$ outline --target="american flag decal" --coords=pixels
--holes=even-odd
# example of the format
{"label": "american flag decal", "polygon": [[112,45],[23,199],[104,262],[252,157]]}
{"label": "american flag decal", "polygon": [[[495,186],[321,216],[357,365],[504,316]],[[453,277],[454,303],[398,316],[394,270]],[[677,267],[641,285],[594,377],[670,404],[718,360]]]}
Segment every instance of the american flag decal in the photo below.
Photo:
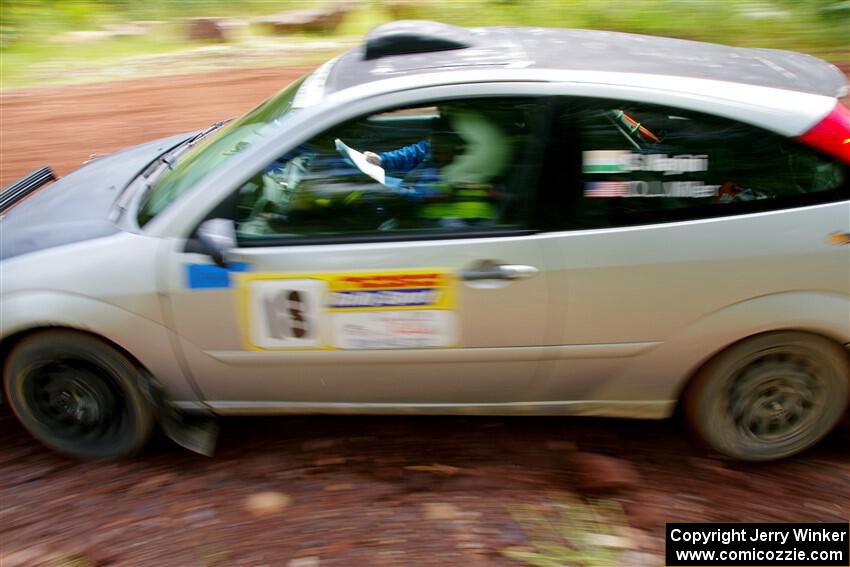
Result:
{"label": "american flag decal", "polygon": [[585,183],[584,197],[599,198],[622,197],[627,196],[629,188],[628,182],[622,181],[596,181]]}

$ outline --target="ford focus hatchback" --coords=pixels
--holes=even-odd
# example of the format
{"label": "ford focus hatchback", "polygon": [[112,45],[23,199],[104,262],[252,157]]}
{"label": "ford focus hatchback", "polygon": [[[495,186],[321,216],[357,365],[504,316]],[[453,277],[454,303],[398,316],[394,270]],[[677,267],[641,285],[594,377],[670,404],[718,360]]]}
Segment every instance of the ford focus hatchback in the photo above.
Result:
{"label": "ford focus hatchback", "polygon": [[362,45],[327,63],[236,120],[195,133],[156,141],[97,160],[42,188],[50,173],[36,174],[4,190],[0,274],[5,393],[13,411],[34,436],[53,449],[77,458],[117,457],[138,452],[158,419],[176,439],[195,448],[193,425],[217,415],[303,413],[527,414],[667,418],[681,408],[687,422],[711,448],[737,459],[765,460],[789,456],[812,446],[845,416],[850,393],[850,112],[838,99],[847,95],[847,80],[832,65],[802,54],[588,30],[453,27],[431,22],[397,22],[374,29]]}

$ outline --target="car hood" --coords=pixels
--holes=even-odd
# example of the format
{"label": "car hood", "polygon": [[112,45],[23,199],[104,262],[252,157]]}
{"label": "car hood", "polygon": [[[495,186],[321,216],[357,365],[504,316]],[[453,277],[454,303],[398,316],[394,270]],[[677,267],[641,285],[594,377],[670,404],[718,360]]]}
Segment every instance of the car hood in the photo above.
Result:
{"label": "car hood", "polygon": [[160,139],[120,151],[89,163],[34,193],[18,204],[0,218],[0,260],[52,247],[109,235],[120,231],[108,218],[113,205],[121,190],[147,165],[162,154],[194,134],[188,133]]}

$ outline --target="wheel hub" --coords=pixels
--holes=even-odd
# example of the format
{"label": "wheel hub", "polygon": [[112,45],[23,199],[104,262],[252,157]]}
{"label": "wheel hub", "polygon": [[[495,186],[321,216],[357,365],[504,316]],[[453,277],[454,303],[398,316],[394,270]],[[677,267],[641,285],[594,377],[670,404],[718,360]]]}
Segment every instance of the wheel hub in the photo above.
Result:
{"label": "wheel hub", "polygon": [[91,425],[99,421],[101,417],[101,403],[103,402],[94,390],[75,379],[71,379],[51,401],[51,405],[62,418],[74,421],[83,425]]}
{"label": "wheel hub", "polygon": [[731,386],[729,411],[738,429],[747,436],[762,442],[774,442],[786,440],[804,431],[815,417],[814,409],[818,404],[821,393],[818,388],[818,371],[810,364],[807,358],[787,352],[765,354],[744,366]]}
{"label": "wheel hub", "polygon": [[35,408],[45,423],[54,423],[69,435],[87,434],[109,428],[112,417],[120,403],[104,378],[96,369],[74,361],[46,365],[36,371],[31,390]]}

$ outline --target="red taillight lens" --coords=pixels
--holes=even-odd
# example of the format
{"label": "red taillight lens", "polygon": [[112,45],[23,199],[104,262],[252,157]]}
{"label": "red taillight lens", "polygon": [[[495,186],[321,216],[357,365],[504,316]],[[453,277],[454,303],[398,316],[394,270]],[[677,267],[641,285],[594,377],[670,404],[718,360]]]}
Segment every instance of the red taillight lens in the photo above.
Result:
{"label": "red taillight lens", "polygon": [[808,145],[821,150],[845,162],[850,164],[850,110],[839,102],[825,118],[798,139]]}

